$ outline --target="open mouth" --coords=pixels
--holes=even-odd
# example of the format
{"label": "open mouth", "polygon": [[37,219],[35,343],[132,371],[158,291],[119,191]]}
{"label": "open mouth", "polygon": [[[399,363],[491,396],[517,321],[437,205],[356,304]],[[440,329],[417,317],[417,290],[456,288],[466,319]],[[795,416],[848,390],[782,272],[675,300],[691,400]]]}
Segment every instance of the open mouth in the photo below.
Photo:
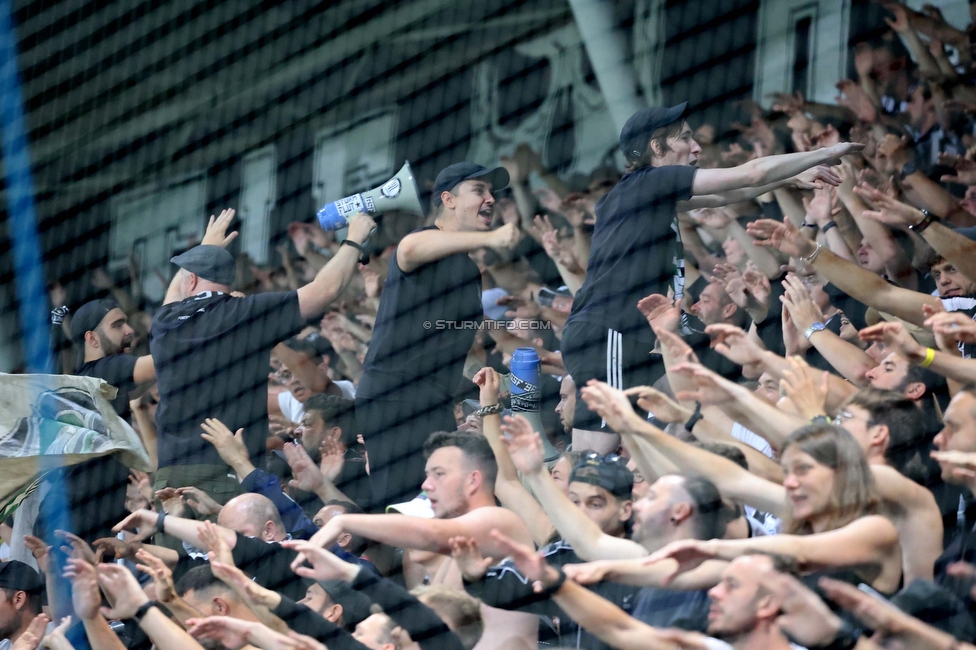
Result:
{"label": "open mouth", "polygon": [[944,293],[944,297],[948,298],[953,297],[959,297],[962,293],[960,289],[953,288],[948,290]]}

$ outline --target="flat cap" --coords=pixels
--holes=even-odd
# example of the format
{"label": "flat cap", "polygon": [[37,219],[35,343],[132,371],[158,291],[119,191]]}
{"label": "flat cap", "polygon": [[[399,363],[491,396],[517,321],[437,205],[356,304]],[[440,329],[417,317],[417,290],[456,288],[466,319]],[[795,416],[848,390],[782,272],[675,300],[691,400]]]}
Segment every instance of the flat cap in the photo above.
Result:
{"label": "flat cap", "polygon": [[236,265],[233,256],[222,247],[213,245],[199,245],[177,256],[171,258],[171,262],[183,269],[211,282],[231,287],[236,277]]}

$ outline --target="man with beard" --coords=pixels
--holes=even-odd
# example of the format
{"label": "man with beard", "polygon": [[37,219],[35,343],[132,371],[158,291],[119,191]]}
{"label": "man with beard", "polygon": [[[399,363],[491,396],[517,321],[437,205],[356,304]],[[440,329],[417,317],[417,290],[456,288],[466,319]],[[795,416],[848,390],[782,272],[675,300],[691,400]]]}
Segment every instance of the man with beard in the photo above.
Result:
{"label": "man with beard", "polygon": [[79,348],[82,356],[82,362],[74,374],[101,378],[119,390],[112,404],[118,414],[128,422],[131,415],[130,396],[141,385],[155,380],[156,375],[152,357],[148,355],[137,357],[129,355],[134,332],[128,324],[127,316],[112,298],[104,298],[86,303],[77,312],[71,322],[72,339]]}
{"label": "man with beard", "polygon": [[[71,323],[71,336],[80,351],[81,363],[74,374],[99,378],[119,389],[111,404],[120,417],[129,423],[131,417],[130,400],[138,397],[157,378],[152,356],[135,357],[129,354],[134,332],[128,324],[126,315],[112,298],[104,298],[86,303],[77,311]],[[110,535],[111,524],[125,515],[125,497],[129,471],[113,454],[82,462],[60,470],[72,532],[89,540]],[[60,507],[58,501],[44,499],[40,513],[41,525],[58,514],[48,509]]]}
{"label": "man with beard", "polygon": [[456,429],[452,398],[461,381],[464,364],[483,316],[481,272],[468,254],[482,248],[505,249],[514,248],[520,237],[515,223],[491,231],[494,201],[492,193],[508,186],[509,176],[504,168],[487,169],[472,163],[461,162],[446,167],[435,178],[432,200],[435,224],[405,235],[392,257],[356,398],[356,415],[369,457],[373,510],[381,510],[388,504],[413,499],[424,479],[423,443],[433,431]]}
{"label": "man with beard", "polygon": [[[721,645],[714,645],[701,635],[652,627],[628,615],[622,610],[600,596],[568,579],[565,573],[547,564],[544,557],[527,546],[514,542],[494,530],[492,536],[498,545],[504,548],[521,573],[543,593],[549,595],[571,618],[610,646],[624,650],[678,650],[691,647],[726,647]],[[782,631],[777,619],[782,615],[782,597],[766,587],[770,580],[790,569],[787,561],[775,556],[757,553],[736,558],[724,569],[720,582],[708,592],[712,603],[709,609],[707,633],[726,642],[736,650],[788,650],[793,647]],[[817,647],[835,647],[830,644],[848,634],[839,618],[830,616],[831,629],[822,630],[821,638],[825,643]],[[836,647],[854,647],[853,643]]]}
{"label": "man with beard", "polygon": [[40,575],[29,566],[16,560],[11,560],[0,564],[0,650],[10,650],[42,610],[42,594],[44,582]]}

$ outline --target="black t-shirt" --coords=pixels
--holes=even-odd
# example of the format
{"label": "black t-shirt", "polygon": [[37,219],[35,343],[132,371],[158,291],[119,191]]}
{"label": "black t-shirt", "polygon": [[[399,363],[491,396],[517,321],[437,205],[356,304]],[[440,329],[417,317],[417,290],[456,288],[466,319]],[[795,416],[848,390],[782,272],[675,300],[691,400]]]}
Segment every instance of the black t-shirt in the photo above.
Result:
{"label": "black t-shirt", "polygon": [[636,307],[639,300],[650,294],[667,295],[669,288],[674,288],[676,298],[683,294],[683,254],[676,222],[676,202],[690,199],[693,179],[698,168],[691,166],[645,167],[627,175],[596,204],[596,220],[587,272],[583,285],[575,297],[573,311],[569,320],[593,323],[652,342],[653,336],[645,318]]}
{"label": "black t-shirt", "polygon": [[160,400],[156,415],[160,467],[182,464],[224,464],[213,446],[201,439],[201,423],[207,418],[217,418],[232,431],[243,428],[245,442],[252,460],[264,453],[267,430],[267,383],[271,350],[277,343],[298,333],[304,325],[296,292],[260,294],[238,299],[222,293],[205,292],[181,302],[164,305],[153,319],[150,348],[155,364]]}
{"label": "black t-shirt", "polygon": [[295,601],[304,599],[307,589],[314,582],[301,577],[291,571],[290,566],[297,556],[297,552],[283,547],[277,542],[266,542],[262,540],[246,537],[237,532],[237,540],[232,553],[235,565],[252,577],[257,584],[268,589],[279,592]]}
{"label": "black t-shirt", "polygon": [[[434,404],[449,402],[462,377],[464,363],[483,317],[481,298],[482,283],[479,269],[466,253],[457,253],[424,265],[408,273],[399,269],[394,252],[389,269],[364,366],[365,373],[357,389],[357,398],[419,401]],[[450,324],[438,330],[438,321]]]}
{"label": "black t-shirt", "polygon": [[76,370],[76,375],[100,378],[118,389],[117,397],[111,401],[113,408],[122,419],[129,421],[131,414],[129,393],[136,387],[134,380],[134,373],[137,357],[126,354],[116,354],[92,361],[86,362]]}

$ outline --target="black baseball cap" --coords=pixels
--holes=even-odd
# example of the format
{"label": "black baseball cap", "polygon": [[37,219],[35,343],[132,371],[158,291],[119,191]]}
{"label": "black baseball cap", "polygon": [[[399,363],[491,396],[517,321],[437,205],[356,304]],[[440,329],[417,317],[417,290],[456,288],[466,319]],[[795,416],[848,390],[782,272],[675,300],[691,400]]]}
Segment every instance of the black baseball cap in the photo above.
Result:
{"label": "black baseball cap", "polygon": [[83,348],[84,337],[87,332],[95,330],[107,314],[113,309],[119,308],[118,302],[111,298],[104,298],[90,301],[81,306],[74,315],[71,321],[70,331],[72,340]]}
{"label": "black baseball cap", "polygon": [[584,454],[573,470],[569,482],[580,482],[592,484],[604,488],[615,496],[623,498],[630,498],[633,490],[633,473],[626,466],[626,460],[615,454],[602,455],[592,451]]}
{"label": "black baseball cap", "polygon": [[509,173],[503,166],[489,169],[475,163],[461,162],[450,165],[439,172],[434,183],[432,200],[435,206],[441,204],[440,194],[444,191],[449,191],[465,180],[482,179],[492,184],[492,190],[496,191],[507,187],[510,181]]}
{"label": "black baseball cap", "polygon": [[620,134],[619,143],[621,149],[627,160],[635,160],[639,158],[645,153],[652,134],[658,129],[673,123],[684,118],[688,105],[686,101],[675,106],[669,107],[650,107],[638,111],[627,120]]}
{"label": "black baseball cap", "polygon": [[366,595],[352,588],[345,582],[341,580],[327,580],[318,583],[328,595],[333,603],[341,605],[343,609],[343,626],[354,631],[356,625],[370,616],[370,610],[372,602]]}
{"label": "black baseball cap", "polygon": [[30,566],[15,559],[0,563],[0,587],[17,591],[24,591],[28,593],[40,593],[44,587],[44,581],[38,573]]}
{"label": "black baseball cap", "polygon": [[171,258],[171,262],[184,269],[206,280],[227,286],[233,285],[236,277],[236,265],[233,256],[225,249],[219,246],[211,245],[199,245],[177,256]]}

